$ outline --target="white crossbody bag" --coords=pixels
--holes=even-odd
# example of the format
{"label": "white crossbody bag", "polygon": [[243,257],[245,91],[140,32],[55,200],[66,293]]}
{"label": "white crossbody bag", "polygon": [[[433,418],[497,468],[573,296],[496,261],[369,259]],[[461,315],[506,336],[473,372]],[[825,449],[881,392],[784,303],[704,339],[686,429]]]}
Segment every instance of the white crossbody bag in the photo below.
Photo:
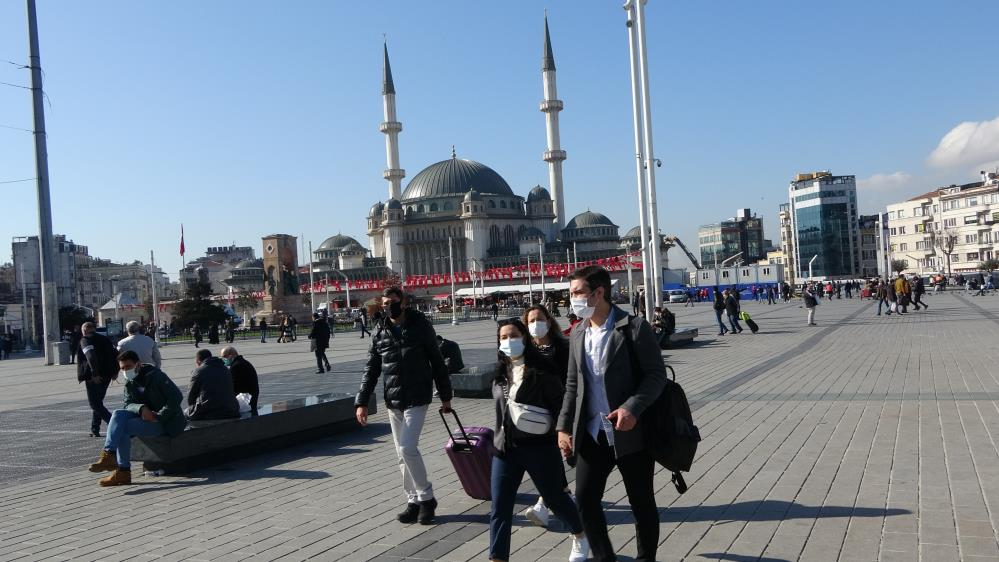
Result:
{"label": "white crossbody bag", "polygon": [[542,435],[548,433],[552,425],[552,416],[548,409],[540,407],[517,402],[510,397],[508,384],[504,384],[503,387],[507,405],[511,420],[514,426],[519,430],[525,433],[537,435]]}

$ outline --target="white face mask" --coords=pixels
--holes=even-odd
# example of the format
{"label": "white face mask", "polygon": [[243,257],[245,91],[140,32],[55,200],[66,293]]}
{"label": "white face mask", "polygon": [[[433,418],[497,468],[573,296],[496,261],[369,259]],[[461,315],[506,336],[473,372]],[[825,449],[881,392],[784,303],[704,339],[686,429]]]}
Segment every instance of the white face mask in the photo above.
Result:
{"label": "white face mask", "polygon": [[571,298],[570,303],[573,313],[581,319],[586,320],[593,316],[595,310],[595,306],[588,306],[588,297],[580,297],[578,298]]}
{"label": "white face mask", "polygon": [[548,331],[548,325],[546,321],[538,320],[533,322],[528,325],[528,329],[532,337],[539,338],[543,338],[547,335]]}
{"label": "white face mask", "polygon": [[138,369],[134,367],[133,369],[121,371],[121,374],[129,381],[133,381],[138,375]]}
{"label": "white face mask", "polygon": [[518,338],[519,339],[511,339],[501,340],[499,346],[499,350],[507,356],[511,358],[516,358],[523,355],[525,346],[522,340]]}

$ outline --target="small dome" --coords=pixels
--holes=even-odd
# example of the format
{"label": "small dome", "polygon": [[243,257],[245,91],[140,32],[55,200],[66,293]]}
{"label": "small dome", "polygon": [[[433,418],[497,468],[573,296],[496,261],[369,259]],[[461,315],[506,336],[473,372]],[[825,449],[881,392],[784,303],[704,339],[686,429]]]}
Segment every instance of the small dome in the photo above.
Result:
{"label": "small dome", "polygon": [[492,169],[478,162],[454,157],[431,165],[415,175],[403,192],[402,200],[465,194],[473,188],[482,193],[513,196],[513,191],[504,179]]}
{"label": "small dome", "polygon": [[474,189],[469,190],[464,197],[464,202],[481,201],[481,197],[478,191]]}
{"label": "small dome", "polygon": [[536,201],[548,201],[552,200],[552,198],[549,191],[543,187],[538,185],[533,188],[530,191],[527,198],[527,202],[530,203]]}
{"label": "small dome", "polygon": [[390,198],[386,203],[386,208],[390,210],[402,210],[402,205],[398,199]]}
{"label": "small dome", "polygon": [[356,240],[349,236],[338,234],[327,239],[318,247],[317,251],[332,250],[338,250],[346,246],[351,243],[357,244]]}
{"label": "small dome", "polygon": [[383,211],[385,206],[385,204],[379,201],[374,204],[370,209],[369,213],[369,217],[376,217],[380,215]]}
{"label": "small dome", "polygon": [[621,238],[640,238],[641,232],[640,226],[635,226],[626,232],[626,234]]}
{"label": "small dome", "polygon": [[566,226],[567,229],[592,227],[601,226],[617,226],[608,218],[603,214],[590,211],[586,211],[573,217]]}
{"label": "small dome", "polygon": [[342,248],[341,253],[366,253],[366,250],[356,242],[353,242]]}
{"label": "small dome", "polygon": [[539,229],[534,227],[529,227],[520,235],[519,240],[536,240],[539,238],[547,238],[546,234]]}

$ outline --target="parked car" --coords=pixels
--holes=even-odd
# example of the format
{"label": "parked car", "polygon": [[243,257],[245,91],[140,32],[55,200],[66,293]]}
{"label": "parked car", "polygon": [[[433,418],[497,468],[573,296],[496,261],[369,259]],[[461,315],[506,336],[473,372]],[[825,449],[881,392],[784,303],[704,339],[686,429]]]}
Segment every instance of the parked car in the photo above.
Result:
{"label": "parked car", "polygon": [[686,290],[681,289],[676,289],[667,291],[669,303],[686,303],[689,297]]}

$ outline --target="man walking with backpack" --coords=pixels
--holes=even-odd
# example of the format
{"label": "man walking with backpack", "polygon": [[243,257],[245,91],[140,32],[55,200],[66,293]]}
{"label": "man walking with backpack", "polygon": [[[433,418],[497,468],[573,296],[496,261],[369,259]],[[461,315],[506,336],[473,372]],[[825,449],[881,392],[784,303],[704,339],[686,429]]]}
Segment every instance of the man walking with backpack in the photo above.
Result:
{"label": "man walking with backpack", "polygon": [[100,431],[101,421],[108,424],[111,419],[111,412],[105,407],[104,402],[108,387],[113,379],[117,378],[118,372],[117,351],[113,343],[106,337],[96,332],[96,325],[91,322],[87,322],[82,325],[82,336],[77,354],[77,381],[85,384],[88,401],[92,412],[92,419],[90,435],[94,437],[100,437]]}
{"label": "man walking with backpack", "polygon": [[637,544],[637,561],[655,561],[659,538],[659,516],[654,495],[653,478],[655,461],[647,449],[642,429],[638,424],[639,417],[661,394],[665,385],[665,368],[655,335],[650,325],[640,317],[632,317],[611,303],[611,279],[606,269],[590,265],[571,274],[570,291],[572,312],[583,320],[572,330],[565,396],[557,426],[559,446],[565,456],[576,454],[576,496],[593,559],[602,562],[616,560],[601,502],[608,477],[615,466],[621,474],[636,522]]}

